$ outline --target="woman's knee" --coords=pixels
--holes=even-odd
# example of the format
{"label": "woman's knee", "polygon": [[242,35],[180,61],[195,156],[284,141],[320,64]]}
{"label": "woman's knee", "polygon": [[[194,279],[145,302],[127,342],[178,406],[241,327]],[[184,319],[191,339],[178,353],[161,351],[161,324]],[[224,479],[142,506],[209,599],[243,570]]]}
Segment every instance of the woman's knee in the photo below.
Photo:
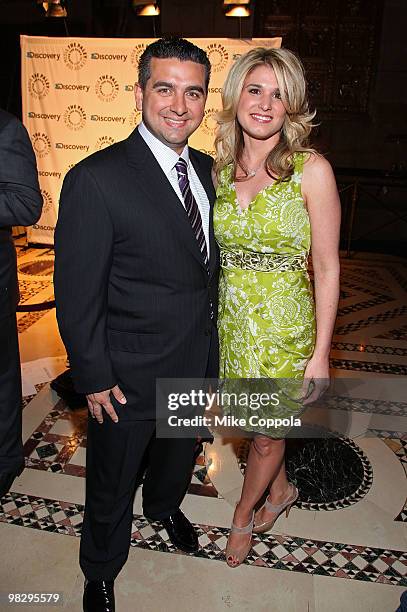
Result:
{"label": "woman's knee", "polygon": [[275,452],[284,448],[285,440],[283,439],[273,439],[266,436],[255,436],[253,442],[253,446],[256,452],[262,456],[267,456]]}

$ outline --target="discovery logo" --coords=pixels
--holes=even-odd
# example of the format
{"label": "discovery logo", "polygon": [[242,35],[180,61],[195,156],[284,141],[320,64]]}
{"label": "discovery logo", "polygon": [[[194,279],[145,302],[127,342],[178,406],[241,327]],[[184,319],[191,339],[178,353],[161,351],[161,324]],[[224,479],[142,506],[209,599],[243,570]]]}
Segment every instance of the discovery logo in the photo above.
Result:
{"label": "discovery logo", "polygon": [[90,119],[93,121],[103,122],[118,123],[124,124],[126,120],[126,117],[120,116],[113,116],[91,115]]}
{"label": "discovery logo", "polygon": [[209,87],[208,92],[209,93],[217,93],[221,94],[222,92],[222,88],[220,87]]}
{"label": "discovery logo", "polygon": [[76,143],[72,144],[64,143],[56,143],[55,148],[61,150],[67,150],[71,151],[73,150],[84,151],[88,152],[89,148],[89,145],[80,144]]}
{"label": "discovery logo", "polygon": [[72,91],[82,91],[86,93],[88,93],[90,89],[90,85],[78,84],[77,84],[55,83],[55,89],[57,90]]}
{"label": "discovery logo", "polygon": [[40,99],[44,97],[48,94],[49,90],[49,82],[47,78],[44,74],[39,73],[35,73],[30,76],[28,83],[29,94],[36,99]]}
{"label": "discovery logo", "polygon": [[61,172],[53,171],[45,171],[41,170],[37,172],[40,177],[48,177],[61,179]]}
{"label": "discovery logo", "polygon": [[32,227],[37,230],[44,231],[54,232],[55,230],[55,226],[42,225],[38,224],[34,224]]}
{"label": "discovery logo", "polygon": [[134,90],[134,85],[125,85],[124,88],[125,91],[128,92],[133,92]]}
{"label": "discovery logo", "polygon": [[95,147],[95,151],[101,150],[115,143],[115,141],[113,137],[109,136],[100,136],[96,142]]}
{"label": "discovery logo", "polygon": [[27,51],[26,56],[27,58],[32,59],[43,59],[59,61],[62,54],[58,53],[51,53],[41,52],[43,53],[37,52]]}
{"label": "discovery logo", "polygon": [[200,149],[198,150],[214,158],[216,155],[216,151],[214,150]]}
{"label": "discovery logo", "polygon": [[103,53],[105,54],[95,52],[91,54],[91,59],[94,60],[116,61],[118,61],[125,62],[128,56],[126,54],[110,53]]}
{"label": "discovery logo", "polygon": [[36,132],[31,137],[33,148],[37,157],[42,158],[46,156],[50,152],[51,148],[51,143],[49,137],[44,133]]}
{"label": "discovery logo", "polygon": [[146,48],[147,45],[144,43],[138,43],[133,49],[130,57],[132,66],[136,69],[138,68],[139,61],[142,54]]}
{"label": "discovery logo", "polygon": [[71,42],[65,49],[63,53],[64,63],[65,61],[66,66],[72,70],[79,70],[84,67],[87,61],[87,53],[85,47],[81,44],[77,42]]}
{"label": "discovery logo", "polygon": [[77,131],[81,129],[85,126],[86,122],[86,113],[80,105],[73,104],[73,105],[68,106],[64,114],[64,120],[65,124],[68,128],[72,130]]}
{"label": "discovery logo", "polygon": [[226,49],[222,44],[218,43],[213,43],[207,46],[206,52],[212,68],[213,72],[220,72],[226,67],[229,57],[228,51]]}
{"label": "discovery logo", "polygon": [[106,102],[112,102],[117,96],[119,92],[119,85],[117,81],[113,76],[109,75],[102,75],[96,82],[95,86],[95,90],[98,97],[101,101]]}
{"label": "discovery logo", "polygon": [[59,122],[61,115],[57,114],[41,113],[31,112],[32,111],[28,112],[28,118],[33,119],[42,119],[53,120]]}

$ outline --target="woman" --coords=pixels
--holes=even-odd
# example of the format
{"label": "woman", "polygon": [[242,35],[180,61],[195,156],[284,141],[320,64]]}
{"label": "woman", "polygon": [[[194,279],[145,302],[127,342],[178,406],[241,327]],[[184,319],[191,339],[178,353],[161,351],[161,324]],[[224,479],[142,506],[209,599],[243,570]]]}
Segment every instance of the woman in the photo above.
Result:
{"label": "woman", "polygon": [[[329,375],[329,349],[336,315],[339,291],[339,262],[338,253],[340,206],[335,180],[330,164],[307,145],[314,114],[309,112],[303,68],[296,56],[286,49],[255,48],[239,58],[232,67],[223,89],[223,110],[219,115],[219,128],[216,141],[217,161],[216,165],[217,197],[214,212],[215,234],[220,247],[222,272],[220,283],[219,323],[221,362],[220,378],[280,378],[313,382],[307,401],[313,401],[322,392]],[[299,495],[296,487],[288,482],[284,463],[285,441],[281,433],[258,430],[254,435],[250,448],[241,497],[236,507],[226,552],[227,565],[238,567],[250,551],[252,532],[259,533],[270,529],[284,509],[287,513]],[[306,267],[311,242],[315,287],[315,305]],[[269,493],[264,506],[255,513],[253,509],[267,488]]]}

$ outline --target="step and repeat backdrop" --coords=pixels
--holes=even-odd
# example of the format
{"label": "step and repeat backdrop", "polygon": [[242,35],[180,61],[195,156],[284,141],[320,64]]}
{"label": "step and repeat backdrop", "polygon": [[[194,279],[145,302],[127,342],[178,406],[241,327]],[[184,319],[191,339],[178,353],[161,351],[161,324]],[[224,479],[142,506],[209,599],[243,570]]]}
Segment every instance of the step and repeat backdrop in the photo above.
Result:
{"label": "step and repeat backdrop", "polygon": [[[44,201],[43,213],[38,223],[28,230],[28,242],[52,245],[57,216],[59,196],[65,173],[83,158],[115,142],[125,139],[141,120],[141,113],[136,110],[133,90],[137,75],[138,61],[145,48],[153,39],[125,39],[59,38],[21,36],[23,121],[30,135],[37,160],[40,184]],[[242,40],[201,38],[190,40],[206,50],[212,66],[212,72],[205,114],[201,127],[190,139],[190,145],[213,155],[213,141],[216,128],[215,115],[221,107],[221,89],[227,73],[234,60],[254,46],[280,47],[282,38]]]}

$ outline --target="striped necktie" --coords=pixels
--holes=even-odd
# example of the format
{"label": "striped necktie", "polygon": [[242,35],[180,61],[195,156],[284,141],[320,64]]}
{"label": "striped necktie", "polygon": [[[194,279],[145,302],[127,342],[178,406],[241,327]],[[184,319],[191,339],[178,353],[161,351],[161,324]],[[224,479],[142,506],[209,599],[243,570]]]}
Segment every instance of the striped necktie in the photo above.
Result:
{"label": "striped necktie", "polygon": [[179,158],[178,162],[175,165],[178,177],[178,181],[182,196],[185,204],[185,208],[199,247],[204,259],[207,269],[208,267],[208,255],[206,241],[203,229],[201,215],[198,206],[191,190],[190,184],[187,171],[187,163],[183,158]]}

